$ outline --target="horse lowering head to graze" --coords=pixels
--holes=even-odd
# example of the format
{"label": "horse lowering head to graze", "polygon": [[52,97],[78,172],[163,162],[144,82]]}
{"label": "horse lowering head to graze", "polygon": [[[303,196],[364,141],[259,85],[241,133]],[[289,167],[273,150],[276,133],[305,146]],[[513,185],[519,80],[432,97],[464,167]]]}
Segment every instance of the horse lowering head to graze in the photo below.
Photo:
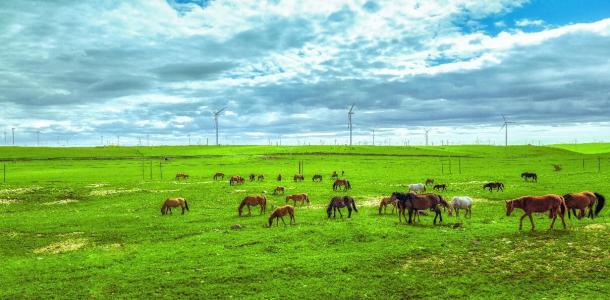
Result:
{"label": "horse lowering head to graze", "polygon": [[284,205],[286,206],[279,207],[274,210],[270,216],[268,220],[268,227],[271,227],[274,219],[276,220],[276,226],[279,226],[279,220],[280,218],[286,227],[286,224],[283,218],[287,213],[290,217],[290,224],[296,224],[295,218],[294,215],[294,207],[289,205]]}
{"label": "horse lowering head to graze", "polygon": [[539,196],[526,196],[511,200],[506,201],[506,215],[510,216],[514,209],[518,208],[522,209],[525,213],[520,219],[519,230],[523,229],[522,228],[523,219],[527,216],[529,217],[532,227],[532,231],[534,231],[535,227],[532,216],[532,213],[540,213],[549,211],[549,217],[553,219],[549,229],[553,229],[554,223],[559,213],[564,229],[566,228],[564,217],[565,211],[567,210],[564,198],[558,195],[550,194],[549,195]]}
{"label": "horse lowering head to graze", "polygon": [[525,172],[521,174],[521,176],[525,181],[529,181],[527,180],[530,179],[535,182],[537,182],[537,175],[538,174],[529,172]]}
{"label": "horse lowering head to graze", "polygon": [[333,171],[332,176],[331,174],[331,179],[338,179],[339,176],[336,171]]}
{"label": "horse lowering head to graze", "polygon": [[172,213],[171,208],[174,207],[181,207],[182,209],[182,214],[186,213],[185,212],[185,208],[188,212],[189,210],[188,204],[185,198],[169,198],[167,199],[166,199],[161,208],[161,215],[166,215],[169,211],[170,215]]}
{"label": "horse lowering head to graze", "polygon": [[333,184],[333,191],[337,191],[339,187],[343,186],[343,191],[347,191],[347,190],[351,189],[351,185],[349,181],[350,180],[342,179],[337,179]]}
{"label": "horse lowering head to graze", "polygon": [[280,173],[277,178],[277,181],[281,182],[282,180],[282,176]]}
{"label": "horse lowering head to graze", "polygon": [[459,217],[459,210],[464,208],[465,212],[465,217],[471,217],[472,198],[465,196],[457,196],[452,198],[452,201],[448,209],[448,216],[452,216],[453,211],[454,209],[456,213],[456,217]]}
{"label": "horse lowering head to graze", "polygon": [[273,194],[275,195],[280,194],[278,193],[284,194],[285,190],[285,187],[281,186],[277,186],[274,190]]}
{"label": "horse lowering head to graze", "polygon": [[428,178],[427,180],[426,178],[425,185],[430,185],[434,184],[434,179],[430,178]]}
{"label": "horse lowering head to graze", "polygon": [[351,218],[352,209],[353,211],[358,212],[356,206],[355,201],[352,197],[348,196],[334,196],[331,200],[327,208],[327,214],[329,219],[332,213],[334,219],[336,216],[336,212],[339,212],[341,219],[342,215],[340,208],[346,207],[348,210],[348,218]]}
{"label": "horse lowering head to graze", "polygon": [[382,208],[385,214],[387,211],[387,206],[390,205],[392,206],[392,211],[391,213],[393,214],[396,208],[398,200],[394,198],[390,197],[383,197],[380,203],[379,210],[379,214],[382,214]]}
{"label": "horse lowering head to graze", "polygon": [[261,195],[249,195],[244,198],[241,202],[239,206],[238,211],[239,216],[241,216],[243,212],[243,207],[247,205],[248,211],[248,215],[251,215],[251,207],[254,206],[259,206],[260,204],[260,214],[264,213],[266,210],[266,206],[267,200],[265,196]]}
{"label": "horse lowering head to graze", "polygon": [[257,181],[264,181],[265,178],[264,175],[260,174],[262,175],[258,175],[257,177]]}
{"label": "horse lowering head to graze", "polygon": [[229,181],[230,185],[243,184],[245,180],[244,179],[243,177],[239,176],[232,176]]}
{"label": "horse lowering head to graze", "polygon": [[442,223],[442,215],[439,206],[448,207],[448,203],[439,195],[435,194],[417,194],[413,192],[404,193],[400,192],[393,192],[392,198],[398,199],[399,219],[399,224],[401,221],[401,214],[406,220],[405,210],[409,210],[409,216],[408,223],[411,224],[412,222],[413,213],[420,210],[430,209],[436,212],[433,223],[434,225],[439,216]]}
{"label": "horse lowering head to graze", "polygon": [[317,174],[312,177],[312,181],[317,182],[321,182],[323,179],[322,175]]}
{"label": "horse lowering head to graze", "polygon": [[[585,212],[588,207],[589,211],[587,217],[593,218],[598,215],[604,206],[605,202],[605,197],[599,193],[593,192],[581,192],[579,193],[573,193],[567,194],[563,196],[566,206],[568,210],[568,217],[571,218],[570,210],[578,219],[582,219],[585,215]],[[580,210],[578,217],[576,214],[576,209]],[[595,203],[596,205],[595,210],[594,207]]]}
{"label": "horse lowering head to graze", "polygon": [[294,205],[295,207],[297,202],[301,202],[301,206],[305,204],[305,201],[309,206],[310,202],[308,195],[309,194],[303,193],[299,194],[296,194],[290,195],[286,197],[286,203],[287,203],[292,200],[294,203]]}
{"label": "horse lowering head to graze", "polygon": [[433,190],[442,191],[440,190],[445,191],[447,190],[447,188],[446,184],[437,184],[433,186]]}
{"label": "horse lowering head to graze", "polygon": [[225,174],[221,172],[217,172],[217,174],[216,172],[213,178],[215,180],[219,179],[224,180],[224,178]]}
{"label": "horse lowering head to graze", "polygon": [[293,181],[295,182],[302,181],[304,180],[304,176],[301,174],[295,174],[293,177]]}
{"label": "horse lowering head to graze", "polygon": [[409,191],[412,192],[425,192],[426,190],[426,185],[421,183],[416,183],[418,184],[409,184],[408,187]]}
{"label": "horse lowering head to graze", "polygon": [[175,175],[175,180],[185,180],[189,179],[189,175],[183,172],[180,172]]}
{"label": "horse lowering head to graze", "polygon": [[249,177],[249,181],[252,182],[255,180],[256,176],[255,174],[250,174]]}

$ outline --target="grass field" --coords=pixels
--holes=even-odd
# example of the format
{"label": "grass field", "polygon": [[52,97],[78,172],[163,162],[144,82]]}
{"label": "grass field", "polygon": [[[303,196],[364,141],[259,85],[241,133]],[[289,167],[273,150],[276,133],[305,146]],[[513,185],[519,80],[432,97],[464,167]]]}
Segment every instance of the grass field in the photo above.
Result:
{"label": "grass field", "polygon": [[[509,147],[477,146],[423,147],[271,147],[253,146],[211,147],[0,148],[7,179],[0,191],[0,298],[207,298],[380,298],[387,299],[434,298],[526,298],[597,299],[610,297],[610,207],[605,208],[598,219],[568,220],[568,230],[548,231],[549,218],[536,216],[537,231],[517,231],[521,211],[506,218],[503,200],[530,194],[563,193],[590,190],[610,196],[610,157],[608,144],[596,144],[581,148],[518,146]],[[475,199],[472,218],[458,220],[443,213],[444,223],[433,227],[430,215],[416,225],[398,224],[396,215],[377,213],[378,199],[395,191],[405,191],[405,184],[421,182],[430,177],[449,186],[442,196],[469,195]],[[287,179],[296,173],[299,160],[304,163],[305,182],[282,181],[288,193],[307,192],[312,200],[311,206],[296,208],[296,226],[264,227],[272,207],[284,204],[283,196],[271,196],[279,172]],[[360,211],[348,219],[326,219],[325,208],[332,196],[345,193],[331,191],[330,173],[343,170],[354,187],[348,194],[354,196]],[[256,207],[250,217],[237,217],[237,205],[245,195],[267,192],[269,211],[260,217]],[[191,211],[184,215],[160,216],[161,201],[170,196],[187,197]],[[212,175],[219,170],[229,175],[264,174],[268,180],[230,187],[226,181],[212,181]],[[489,193],[480,187],[490,180],[505,182],[506,191]],[[539,183],[524,182],[518,175],[525,171],[538,172]],[[172,178],[178,172],[189,172],[191,180],[177,183]],[[323,183],[311,181],[312,174],[323,174]],[[551,164],[560,164],[563,171],[555,172]],[[232,224],[242,224],[243,229],[231,229]]]}

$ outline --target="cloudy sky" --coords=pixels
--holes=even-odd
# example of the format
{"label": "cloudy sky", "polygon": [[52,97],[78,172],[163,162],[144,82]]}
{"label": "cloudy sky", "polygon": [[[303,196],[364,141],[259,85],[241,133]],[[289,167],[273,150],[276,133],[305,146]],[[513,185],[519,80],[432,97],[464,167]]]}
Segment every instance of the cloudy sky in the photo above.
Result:
{"label": "cloudy sky", "polygon": [[212,111],[227,106],[220,118],[220,143],[246,144],[276,142],[280,136],[284,144],[348,142],[347,109],[354,102],[354,144],[371,143],[374,129],[376,144],[424,144],[424,128],[430,128],[430,143],[503,143],[502,113],[512,122],[509,133],[510,144],[600,141],[610,141],[610,3],[606,0],[446,0],[392,1],[370,0],[334,1],[227,0],[107,1],[0,1],[0,100],[2,107],[1,126],[11,144],[11,128],[15,128],[16,145],[35,145],[37,131],[42,145],[99,145],[111,143],[132,144],[142,143],[161,144],[184,144],[213,142],[214,126]]}

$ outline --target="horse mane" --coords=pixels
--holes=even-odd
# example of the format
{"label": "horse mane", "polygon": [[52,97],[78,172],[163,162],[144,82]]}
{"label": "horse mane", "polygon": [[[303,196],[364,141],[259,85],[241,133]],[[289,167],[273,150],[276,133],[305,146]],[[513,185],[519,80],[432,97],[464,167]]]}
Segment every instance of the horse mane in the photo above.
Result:
{"label": "horse mane", "polygon": [[241,201],[239,208],[238,209],[239,216],[240,214],[241,216],[242,210],[243,212],[243,207],[246,206],[246,201],[247,197],[245,198]]}

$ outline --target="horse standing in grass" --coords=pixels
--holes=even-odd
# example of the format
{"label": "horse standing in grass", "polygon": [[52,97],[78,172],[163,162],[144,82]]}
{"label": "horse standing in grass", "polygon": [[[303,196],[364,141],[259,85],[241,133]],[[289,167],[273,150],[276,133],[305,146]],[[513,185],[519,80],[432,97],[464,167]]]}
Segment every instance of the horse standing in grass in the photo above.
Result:
{"label": "horse standing in grass", "polygon": [[186,199],[182,198],[167,198],[161,208],[161,215],[166,215],[169,211],[170,215],[172,213],[171,208],[174,207],[181,207],[182,209],[182,214],[184,214],[186,208],[186,211],[189,211],[188,203],[187,203]]}
{"label": "horse standing in grass", "polygon": [[409,184],[408,186],[409,192],[425,192],[426,190],[426,185],[425,185],[421,183],[416,183],[418,184]]}
{"label": "horse standing in grass", "polygon": [[425,185],[430,185],[434,184],[434,179],[428,178],[427,180],[426,178]]}
{"label": "horse standing in grass", "polygon": [[439,205],[447,208],[448,204],[440,195],[432,194],[426,194],[420,195],[413,192],[404,193],[398,192],[393,192],[392,198],[398,199],[399,219],[399,223],[401,223],[401,214],[406,220],[405,210],[409,210],[409,215],[408,224],[412,224],[414,211],[418,215],[418,211],[428,209],[432,210],[436,213],[432,224],[436,224],[437,218],[440,217],[440,221],[442,224],[442,214]]}
{"label": "horse standing in grass", "polygon": [[276,195],[281,194],[279,193],[284,194],[285,190],[285,187],[281,186],[277,186],[274,190],[273,194]]}
{"label": "horse standing in grass", "polygon": [[537,174],[535,173],[525,172],[521,174],[521,176],[525,181],[529,181],[527,180],[530,179],[535,182],[537,182]]}
{"label": "horse standing in grass", "polygon": [[339,176],[336,171],[333,171],[332,176],[331,174],[331,179],[338,179],[339,177]]}
{"label": "horse standing in grass", "polygon": [[302,181],[304,180],[304,176],[301,174],[297,174],[293,176],[293,181],[296,182]]}
{"label": "horse standing in grass", "polygon": [[179,181],[180,180],[185,180],[189,179],[189,175],[185,173],[181,172],[175,175],[175,180]]}
{"label": "horse standing in grass", "polygon": [[356,206],[355,201],[352,197],[348,196],[334,196],[331,200],[327,208],[327,214],[329,219],[332,213],[334,219],[336,216],[336,212],[339,212],[341,219],[342,215],[340,208],[346,207],[348,210],[348,218],[351,218],[352,209],[353,211],[358,212]]}
{"label": "horse standing in grass", "polygon": [[503,192],[504,190],[504,184],[500,182],[490,182],[483,185],[483,189],[489,189],[489,190],[491,193],[493,189],[496,189],[498,191],[502,190]]}
{"label": "horse standing in grass", "polygon": [[456,217],[459,217],[459,210],[464,208],[465,212],[464,217],[471,217],[471,212],[472,204],[473,200],[469,197],[465,196],[457,196],[452,198],[452,201],[448,209],[448,216],[452,216],[452,213],[454,209],[456,213]]}
{"label": "horse standing in grass", "polygon": [[312,177],[312,181],[317,182],[321,182],[323,180],[322,175],[317,174]]}
{"label": "horse standing in grass", "polygon": [[[605,202],[604,196],[598,193],[594,192],[582,192],[576,193],[567,194],[563,196],[566,206],[568,210],[568,217],[571,218],[570,210],[579,220],[585,216],[585,212],[588,207],[589,211],[587,217],[593,218],[598,215],[604,206]],[[578,217],[576,214],[576,209],[580,210]],[[595,203],[596,205],[595,210],[594,207]]]}
{"label": "horse standing in grass", "polygon": [[255,180],[256,176],[255,174],[250,174],[249,177],[249,181],[252,182]]}
{"label": "horse standing in grass", "polygon": [[337,191],[339,187],[343,186],[343,191],[347,191],[347,190],[351,189],[351,185],[349,181],[345,179],[337,179],[333,184],[333,191]]}
{"label": "horse standing in grass", "polygon": [[433,186],[433,190],[442,191],[440,190],[445,191],[447,190],[447,188],[446,184],[437,184]]}
{"label": "horse standing in grass", "polygon": [[214,180],[218,180],[219,179],[224,180],[224,178],[225,174],[220,172],[219,172],[215,173],[215,174],[213,178]]}
{"label": "horse standing in grass", "polygon": [[279,207],[274,210],[270,216],[268,220],[268,227],[271,227],[274,219],[276,220],[276,226],[279,226],[279,220],[280,218],[286,227],[286,224],[283,218],[287,213],[290,217],[290,224],[296,224],[295,218],[294,215],[294,207],[289,205],[284,205],[286,206]]}
{"label": "horse standing in grass", "polygon": [[304,205],[306,201],[309,206],[310,202],[308,195],[309,194],[303,193],[299,194],[296,194],[290,195],[286,197],[286,203],[288,203],[291,199],[294,203],[294,206],[296,206],[296,202],[301,202],[301,205]]}
{"label": "horse standing in grass", "polygon": [[282,176],[280,173],[277,178],[277,181],[280,182],[282,181]]}
{"label": "horse standing in grass", "polygon": [[245,197],[240,204],[238,211],[239,216],[242,216],[244,206],[247,206],[248,210],[248,215],[251,215],[251,207],[254,206],[259,206],[260,204],[260,214],[264,213],[266,210],[266,204],[267,200],[265,196],[257,195],[251,195]]}
{"label": "horse standing in grass", "polygon": [[260,174],[262,175],[258,175],[257,177],[257,181],[264,181],[265,178],[264,175]]}
{"label": "horse standing in grass", "polygon": [[549,211],[549,217],[553,219],[549,229],[553,229],[554,224],[558,214],[560,216],[564,229],[566,229],[566,224],[564,218],[565,211],[567,210],[564,198],[558,195],[550,194],[549,195],[539,196],[525,196],[512,200],[506,201],[506,215],[510,216],[514,208],[521,208],[525,213],[520,219],[519,230],[522,230],[523,219],[527,216],[529,217],[532,227],[532,231],[534,231],[535,227],[532,216],[533,212],[542,213]]}
{"label": "horse standing in grass", "polygon": [[232,176],[229,181],[230,185],[244,184],[244,178],[240,176]]}
{"label": "horse standing in grass", "polygon": [[393,214],[397,206],[397,199],[390,197],[385,197],[381,200],[379,208],[379,214],[381,214],[383,208],[383,212],[386,213],[387,211],[387,206],[390,205],[392,206],[392,209],[391,213]]}

